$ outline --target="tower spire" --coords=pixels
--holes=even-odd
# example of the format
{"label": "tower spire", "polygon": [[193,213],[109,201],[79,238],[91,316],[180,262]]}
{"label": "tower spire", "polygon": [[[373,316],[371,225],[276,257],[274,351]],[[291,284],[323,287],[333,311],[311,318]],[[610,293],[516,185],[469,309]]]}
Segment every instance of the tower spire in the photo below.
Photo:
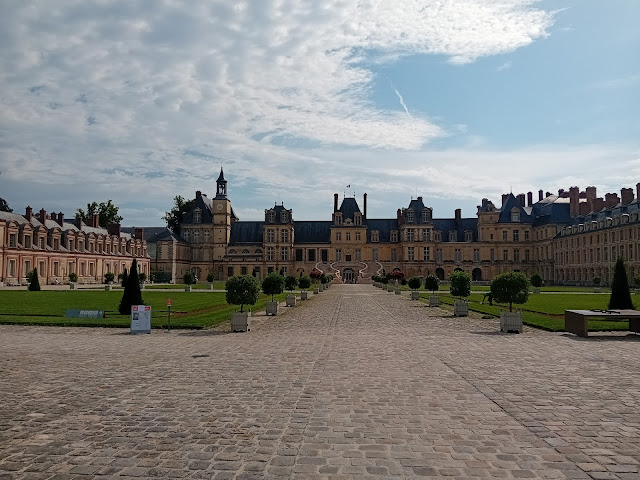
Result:
{"label": "tower spire", "polygon": [[220,172],[220,173],[218,178],[216,182],[217,183],[216,198],[220,199],[221,198],[226,198],[227,196],[227,182],[224,177],[223,170],[222,166]]}

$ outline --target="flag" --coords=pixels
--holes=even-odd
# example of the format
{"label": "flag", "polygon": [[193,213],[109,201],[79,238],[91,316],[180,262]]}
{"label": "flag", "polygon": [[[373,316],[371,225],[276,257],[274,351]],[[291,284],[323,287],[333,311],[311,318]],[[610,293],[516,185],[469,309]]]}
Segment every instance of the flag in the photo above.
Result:
{"label": "flag", "polygon": [[350,188],[352,186],[350,184],[346,186],[346,188]]}

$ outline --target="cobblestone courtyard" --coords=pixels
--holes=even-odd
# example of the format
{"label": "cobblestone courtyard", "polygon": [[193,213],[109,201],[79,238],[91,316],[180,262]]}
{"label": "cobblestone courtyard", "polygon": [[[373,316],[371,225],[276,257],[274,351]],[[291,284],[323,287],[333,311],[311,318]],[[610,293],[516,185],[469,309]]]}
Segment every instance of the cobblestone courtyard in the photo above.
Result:
{"label": "cobblestone courtyard", "polygon": [[252,332],[231,334],[224,331],[174,331],[132,336],[126,330],[0,326],[0,479],[39,479],[135,477],[231,479],[398,478],[551,478],[640,479],[640,338],[629,335],[604,335],[585,339],[527,329],[520,335],[499,334],[496,320],[451,317],[448,312],[364,285],[336,285],[276,317],[255,316]]}

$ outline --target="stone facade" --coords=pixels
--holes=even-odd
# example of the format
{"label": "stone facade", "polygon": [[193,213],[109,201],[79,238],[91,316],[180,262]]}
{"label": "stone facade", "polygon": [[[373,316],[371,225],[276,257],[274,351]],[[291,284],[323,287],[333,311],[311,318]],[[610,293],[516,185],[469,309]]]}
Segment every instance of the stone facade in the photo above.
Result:
{"label": "stone facade", "polygon": [[115,224],[105,228],[99,227],[97,215],[93,217],[88,226],[79,217],[72,221],[65,220],[62,213],[48,215],[44,209],[35,215],[30,207],[26,207],[25,216],[7,212],[0,212],[0,282],[4,285],[27,285],[27,274],[37,267],[40,284],[69,283],[69,273],[77,273],[79,283],[104,283],[104,274],[111,272],[117,277],[125,268],[129,269],[134,258],[138,261],[138,271],[148,275],[150,271],[150,262],[147,252],[147,245],[143,238],[143,229],[135,229],[134,234],[122,233],[119,225]]}
{"label": "stone facade", "polygon": [[[189,268],[202,280],[211,272],[218,281],[239,274],[253,274],[260,278],[273,270],[298,275],[308,273],[315,267],[346,282],[368,282],[372,276],[398,268],[407,276],[435,274],[444,280],[457,269],[469,272],[475,282],[488,282],[497,274],[509,271],[520,271],[528,275],[539,273],[547,283],[591,284],[593,276],[601,276],[604,284],[609,281],[617,255],[629,260],[630,272],[638,272],[640,224],[638,202],[631,189],[623,189],[621,197],[608,193],[605,200],[596,197],[595,187],[589,187],[582,194],[577,187],[555,194],[539,192],[535,203],[532,194],[504,194],[500,208],[484,198],[474,218],[462,218],[460,210],[455,210],[453,218],[434,218],[432,209],[424,205],[422,196],[412,200],[408,206],[397,210],[396,219],[370,219],[367,214],[367,194],[363,195],[362,210],[355,198],[335,196],[332,216],[324,221],[295,221],[293,211],[280,204],[265,210],[264,221],[240,221],[234,213],[227,195],[227,183],[221,171],[215,197],[210,199],[198,190],[193,209],[184,216],[180,238],[159,240],[157,252],[181,251],[179,259],[171,259],[160,254],[152,267],[173,271],[176,279]],[[576,241],[581,243],[579,260],[571,251],[578,249]],[[596,242],[601,252],[598,258],[597,248],[583,242]],[[605,241],[610,251],[604,253]]]}

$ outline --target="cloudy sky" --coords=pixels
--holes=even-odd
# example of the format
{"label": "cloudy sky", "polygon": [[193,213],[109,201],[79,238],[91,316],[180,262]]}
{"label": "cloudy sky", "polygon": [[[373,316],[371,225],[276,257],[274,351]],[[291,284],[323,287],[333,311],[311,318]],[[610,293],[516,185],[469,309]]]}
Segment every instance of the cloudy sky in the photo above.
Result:
{"label": "cloudy sky", "polygon": [[455,208],[462,208],[464,216],[473,216],[483,196],[499,204],[500,194],[596,185],[601,193],[640,183],[640,4],[635,0],[392,0],[197,0],[42,0],[4,0],[0,17],[0,195],[20,214],[27,205],[70,215],[88,202],[114,199],[127,225],[156,226],[176,195],[192,198],[198,189],[213,196],[218,172],[223,164],[233,208],[242,220],[262,219],[264,209],[281,202],[294,211],[294,219],[330,220],[334,192],[360,197],[367,191],[369,218],[392,217],[415,196],[423,196],[437,217],[452,217]]}

